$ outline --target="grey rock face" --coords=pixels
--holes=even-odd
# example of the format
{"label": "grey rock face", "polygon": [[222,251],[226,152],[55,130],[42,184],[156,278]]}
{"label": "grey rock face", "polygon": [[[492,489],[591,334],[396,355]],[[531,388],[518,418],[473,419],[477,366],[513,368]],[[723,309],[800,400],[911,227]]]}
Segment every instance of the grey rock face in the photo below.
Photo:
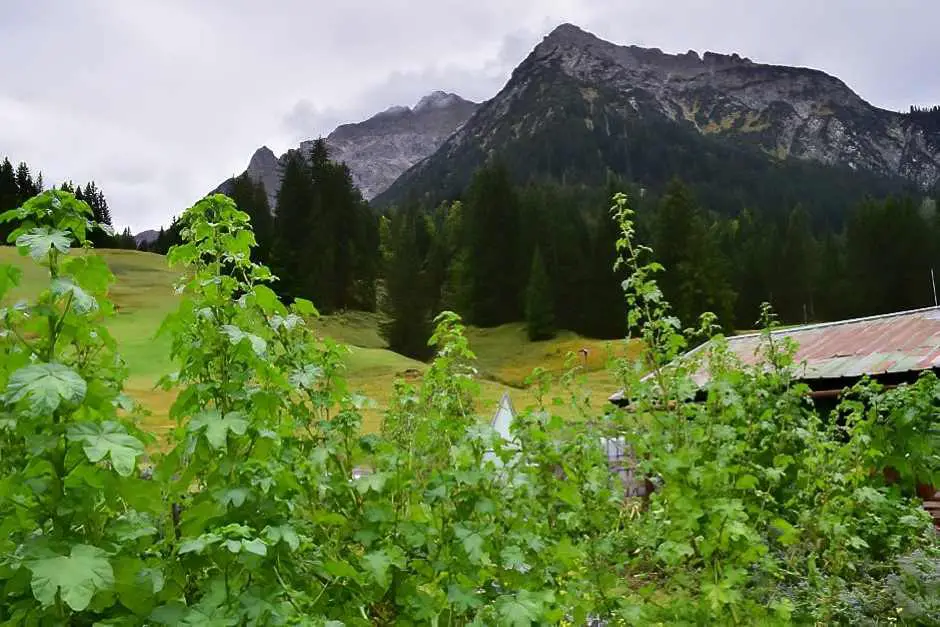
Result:
{"label": "grey rock face", "polygon": [[151,230],[146,230],[134,235],[135,244],[139,246],[144,243],[148,244],[154,242],[157,238],[160,233],[156,230],[149,229]]}
{"label": "grey rock face", "polygon": [[871,106],[835,77],[813,69],[758,64],[734,54],[726,55],[707,52],[701,57],[693,50],[683,55],[669,55],[659,50],[611,44],[567,23],[557,28],[538,45],[523,65],[554,64],[577,81],[621,93],[637,113],[657,112],[674,120],[693,124],[702,133],[733,134],[760,145],[767,153],[779,159],[796,158],[865,169],[888,175],[899,175],[927,188],[940,179],[940,142],[904,115]]}
{"label": "grey rock face", "polygon": [[267,146],[262,146],[253,154],[246,171],[248,175],[253,181],[261,183],[265,189],[270,207],[274,207],[283,172],[283,165],[281,161]]}
{"label": "grey rock face", "polygon": [[[601,119],[609,133],[616,120],[663,118],[692,127],[704,135],[720,135],[760,148],[771,160],[802,159],[905,178],[926,189],[940,181],[940,138],[905,115],[871,106],[838,79],[818,70],[759,64],[737,54],[699,53],[666,54],[662,50],[612,44],[567,23],[548,35],[514,71],[507,85],[492,99],[482,104],[471,120],[447,140],[435,154],[406,172],[379,202],[384,202],[424,178],[442,179],[452,173],[449,164],[468,162],[473,154],[489,155],[500,151],[508,142],[535,135],[558,110],[550,101],[559,90],[554,77],[561,74],[569,84],[577,85],[587,109],[596,116],[583,122],[590,129]],[[533,93],[537,94],[538,106],[532,107]]]}
{"label": "grey rock face", "polygon": [[[392,107],[362,122],[340,125],[326,139],[331,159],[346,163],[350,169],[354,182],[367,200],[382,192],[404,172],[421,160],[435,152],[440,145],[469,119],[479,105],[453,94],[436,91],[421,99],[413,108],[401,106]],[[251,179],[264,185],[270,205],[274,209],[284,168],[290,152],[278,157],[266,146],[258,149],[252,157],[246,171]],[[299,150],[306,155],[312,148],[314,140],[301,142]],[[225,192],[231,182],[227,181],[214,190]]]}

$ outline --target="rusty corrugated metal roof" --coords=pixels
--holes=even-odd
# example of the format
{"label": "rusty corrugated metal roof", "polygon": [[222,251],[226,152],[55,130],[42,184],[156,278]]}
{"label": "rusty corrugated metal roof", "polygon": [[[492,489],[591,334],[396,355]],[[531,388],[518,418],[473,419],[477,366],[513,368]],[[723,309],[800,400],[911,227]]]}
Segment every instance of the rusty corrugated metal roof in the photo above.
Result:
{"label": "rusty corrugated metal roof", "polygon": [[[806,379],[847,378],[923,370],[940,367],[940,308],[933,307],[923,309],[842,321],[809,325],[778,330],[772,334],[773,339],[788,337],[797,343],[796,363],[804,364],[799,376]],[[761,333],[755,333],[728,338],[731,351],[746,364],[755,364],[758,360],[756,353],[761,343]]]}
{"label": "rusty corrugated metal roof", "polygon": [[[774,339],[789,338],[798,344],[794,362],[799,365],[798,376],[804,380],[823,379],[859,378],[865,375],[880,375],[940,368],[940,306],[922,309],[834,322],[808,325],[777,330],[771,334]],[[753,365],[760,360],[761,332],[727,338],[729,348],[744,364]],[[704,368],[692,376],[696,383],[703,386],[707,381],[708,375]],[[687,358],[707,348],[710,342],[686,354]],[[622,396],[619,392],[611,397],[612,401],[620,400]]]}

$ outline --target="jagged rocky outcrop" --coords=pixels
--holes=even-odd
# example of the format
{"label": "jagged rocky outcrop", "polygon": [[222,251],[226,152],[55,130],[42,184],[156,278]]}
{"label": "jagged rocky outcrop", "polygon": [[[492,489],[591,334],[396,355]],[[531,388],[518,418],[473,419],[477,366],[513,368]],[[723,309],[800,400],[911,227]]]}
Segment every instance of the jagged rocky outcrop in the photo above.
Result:
{"label": "jagged rocky outcrop", "polygon": [[148,244],[152,243],[156,240],[159,235],[159,231],[151,229],[140,232],[134,235],[134,240],[136,245],[139,246],[142,244]]}
{"label": "jagged rocky outcrop", "polygon": [[[818,70],[755,63],[736,54],[696,53],[668,54],[656,49],[615,45],[567,23],[552,31],[515,70],[507,84],[432,156],[412,168],[376,200],[381,204],[391,203],[410,193],[429,195],[454,193],[465,185],[470,171],[495,154],[522,165],[521,179],[546,176],[576,180],[592,170],[611,170],[636,181],[653,175],[650,153],[661,153],[655,142],[675,142],[692,147],[706,158],[740,158],[747,150],[770,163],[817,163],[882,178],[908,181],[925,190],[940,180],[940,135],[913,117],[875,107],[861,98],[840,80]],[[682,155],[672,154],[661,165],[681,176]]]}
{"label": "jagged rocky outcrop", "polygon": [[[424,97],[413,107],[400,106],[392,107],[362,122],[340,125],[326,139],[331,159],[348,164],[355,183],[367,200],[388,188],[404,171],[431,154],[472,115],[479,105],[454,94],[436,91]],[[271,208],[275,207],[277,194],[286,161],[290,152],[278,157],[264,145],[253,154],[246,171],[250,178],[264,186]],[[302,142],[297,150],[307,154],[313,146],[314,140]],[[214,190],[224,192],[231,186],[231,178]]]}

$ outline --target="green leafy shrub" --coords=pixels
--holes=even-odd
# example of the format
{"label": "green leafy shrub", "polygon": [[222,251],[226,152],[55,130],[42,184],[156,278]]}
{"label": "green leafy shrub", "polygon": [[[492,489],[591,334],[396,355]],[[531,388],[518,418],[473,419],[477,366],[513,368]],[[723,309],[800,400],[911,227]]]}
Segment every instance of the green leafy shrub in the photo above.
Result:
{"label": "green leafy shrub", "polygon": [[[643,360],[612,363],[630,402],[628,409],[596,408],[581,390],[577,366],[561,378],[557,397],[545,372],[533,372],[537,403],[516,416],[511,441],[505,441],[478,415],[474,360],[458,315],[441,313],[430,341],[436,357],[417,385],[398,382],[380,434],[362,435],[360,411],[368,401],[345,388],[341,347],[310,332],[306,321],[318,312],[303,299],[285,306],[269,287],[275,277],[250,257],[255,243],[247,215],[221,194],[202,199],[181,218],[182,243],[168,257],[182,269],[180,307],[163,323],[178,369],[159,382],[179,393],[170,415],[179,422],[165,448],[144,453],[151,440],[134,425],[135,409],[120,392],[125,372],[103,323],[111,309],[106,296],[110,274],[98,257],[69,255],[72,244],[85,245],[89,211],[64,192],[48,192],[3,218],[23,221],[13,236],[22,251],[48,267],[50,283],[36,302],[5,307],[0,345],[0,621],[11,624],[348,625],[722,624],[853,623],[886,620],[924,625],[936,620],[936,535],[919,503],[902,493],[912,481],[936,477],[936,377],[890,391],[868,383],[858,385],[830,417],[819,416],[794,375],[793,347],[765,338],[763,367],[743,367],[716,336],[707,363],[678,359],[691,341],[712,335],[714,318],[705,316],[696,331],[684,332],[655,282],[658,265],[644,263],[649,251],[635,245],[631,212],[622,194],[611,208],[623,235],[618,244],[632,333],[647,345]],[[657,489],[646,498],[625,497],[625,483],[610,467],[603,443],[617,442]],[[701,365],[711,376],[701,393],[690,376]],[[564,420],[553,412],[561,403],[573,406],[580,420]],[[2,269],[0,297],[17,281],[15,271]],[[888,485],[879,468],[895,467],[903,481]]]}

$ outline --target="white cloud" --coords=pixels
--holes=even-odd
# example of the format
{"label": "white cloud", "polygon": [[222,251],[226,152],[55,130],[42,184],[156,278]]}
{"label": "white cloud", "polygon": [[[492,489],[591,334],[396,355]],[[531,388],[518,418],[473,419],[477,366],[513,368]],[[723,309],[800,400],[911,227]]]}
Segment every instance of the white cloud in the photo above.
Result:
{"label": "white cloud", "polygon": [[278,152],[302,138],[328,133],[339,122],[354,121],[395,104],[412,104],[429,91],[442,88],[479,101],[493,95],[531,48],[556,24],[569,20],[613,41],[660,47],[668,51],[735,51],[759,61],[813,66],[837,75],[868,100],[892,108],[940,102],[940,85],[932,79],[940,49],[935,27],[940,9],[923,0],[853,0],[772,2],[677,0],[667,3],[608,0],[423,0],[323,2],[232,0],[91,0],[81,3],[34,0],[5,6],[0,24],[0,58],[6,60],[0,90],[0,151],[43,172],[46,181],[95,179],[105,189],[117,224],[138,231],[165,222],[225,178],[243,169],[255,148],[265,143]]}

